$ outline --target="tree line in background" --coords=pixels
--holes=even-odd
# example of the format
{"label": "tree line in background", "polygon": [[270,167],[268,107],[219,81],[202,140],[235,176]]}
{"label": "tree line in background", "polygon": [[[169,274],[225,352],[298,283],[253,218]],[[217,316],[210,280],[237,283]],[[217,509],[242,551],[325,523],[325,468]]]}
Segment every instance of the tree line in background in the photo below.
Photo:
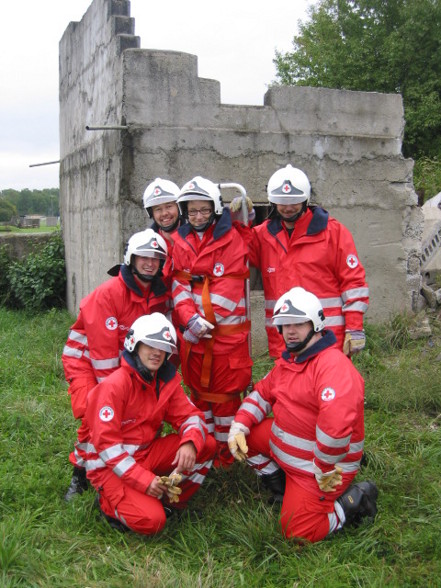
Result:
{"label": "tree line in background", "polygon": [[441,0],[320,0],[309,8],[309,21],[299,23],[299,34],[293,38],[293,51],[275,53],[276,85],[298,85],[339,89],[388,93],[398,93],[402,94],[406,121],[403,145],[403,155],[415,159],[414,185],[417,191],[425,193],[425,199],[441,191]]}
{"label": "tree line in background", "polygon": [[0,191],[0,222],[8,222],[15,217],[35,214],[45,216],[59,216],[59,188],[46,188],[48,189],[36,190],[24,189],[20,191],[12,189],[7,189]]}

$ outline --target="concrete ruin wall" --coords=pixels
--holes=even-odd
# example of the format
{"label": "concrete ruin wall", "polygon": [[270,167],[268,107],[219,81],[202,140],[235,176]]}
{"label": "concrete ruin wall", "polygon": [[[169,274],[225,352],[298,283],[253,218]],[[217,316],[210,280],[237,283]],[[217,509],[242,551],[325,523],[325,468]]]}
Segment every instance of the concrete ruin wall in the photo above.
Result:
{"label": "concrete ruin wall", "polygon": [[[198,77],[196,56],[178,52],[140,49],[139,37],[134,36],[134,21],[130,16],[130,3],[122,0],[94,0],[80,23],[70,23],[60,43],[60,135],[61,151],[60,184],[68,279],[68,306],[76,312],[81,298],[105,279],[107,269],[122,259],[124,243],[133,232],[145,228],[147,221],[142,205],[144,187],[157,176],[171,179],[179,185],[198,174],[220,182],[239,182],[256,203],[265,203],[267,178],[278,168],[289,163],[306,171],[313,188],[313,202],[321,205],[352,231],[360,257],[366,269],[371,292],[370,321],[382,321],[399,311],[415,309],[419,302],[422,217],[412,185],[413,161],[402,158],[401,147],[404,123],[402,101],[399,95],[343,91],[303,87],[274,87],[265,94],[263,106],[221,105],[219,82]],[[126,128],[87,131],[85,125]]]}

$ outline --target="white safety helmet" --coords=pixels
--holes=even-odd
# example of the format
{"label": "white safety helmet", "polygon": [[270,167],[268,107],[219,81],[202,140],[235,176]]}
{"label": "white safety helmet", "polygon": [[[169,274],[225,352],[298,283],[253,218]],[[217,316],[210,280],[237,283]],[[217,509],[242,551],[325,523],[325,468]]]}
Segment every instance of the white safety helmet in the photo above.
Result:
{"label": "white safety helmet", "polygon": [[179,187],[174,182],[160,178],[157,178],[148,185],[144,192],[143,199],[143,204],[149,218],[152,218],[152,207],[158,205],[170,202],[176,202],[180,191]]}
{"label": "white safety helmet", "polygon": [[325,318],[320,300],[312,293],[307,291],[301,287],[294,287],[279,298],[276,303],[274,308],[272,320],[273,324],[277,326],[280,333],[282,325],[287,324],[298,324],[310,321],[313,323],[313,328],[314,332],[319,332],[323,330],[325,325]]}
{"label": "white safety helmet", "polygon": [[127,334],[124,343],[124,347],[129,353],[133,353],[138,343],[141,342],[151,347],[164,351],[168,354],[167,358],[175,352],[177,348],[177,337],[175,328],[167,318],[162,314],[157,311],[149,315],[144,315],[135,320]]}
{"label": "white safety helmet", "polygon": [[223,204],[220,190],[218,185],[211,181],[200,176],[196,176],[182,187],[177,202],[181,212],[185,217],[186,213],[186,205],[182,206],[182,203],[194,200],[206,201],[214,203],[214,214],[221,215],[223,210]]}
{"label": "white safety helmet", "polygon": [[161,261],[165,261],[167,257],[167,245],[165,239],[152,229],[148,229],[136,233],[129,239],[124,257],[124,264],[128,266],[131,264],[132,255],[136,255],[142,257],[149,257],[158,259]]}
{"label": "white safety helmet", "polygon": [[281,205],[298,204],[304,202],[306,206],[310,200],[311,190],[310,183],[305,173],[299,169],[293,167],[289,163],[287,166],[277,171],[270,177],[267,188],[268,198],[269,202],[273,204],[283,204]]}

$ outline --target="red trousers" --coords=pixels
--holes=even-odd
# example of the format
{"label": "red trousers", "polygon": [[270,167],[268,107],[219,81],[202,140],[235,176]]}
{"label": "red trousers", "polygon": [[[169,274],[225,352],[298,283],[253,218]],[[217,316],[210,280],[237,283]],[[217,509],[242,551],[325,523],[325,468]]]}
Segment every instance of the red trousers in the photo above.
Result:
{"label": "red trousers", "polygon": [[[234,355],[212,355],[210,384],[209,391],[201,387],[200,380],[204,356],[203,354],[191,352],[187,360],[188,366],[186,371],[187,377],[186,383],[191,390],[191,401],[202,411],[210,433],[213,433],[217,443],[217,454],[215,460],[216,465],[228,466],[235,460],[229,451],[227,442],[229,429],[235,415],[241,405],[241,394],[247,387],[251,380],[251,367],[252,363],[249,357],[247,343],[239,345]],[[221,402],[204,400],[205,392],[216,394],[227,395]]]}
{"label": "red trousers", "polygon": [[[346,491],[356,474],[343,474],[343,483],[336,492],[321,492],[314,476],[293,473],[285,470],[286,478],[286,487],[281,511],[280,520],[283,534],[289,538],[296,538],[313,542],[319,541],[342,526],[338,513],[339,505],[335,505],[336,499]],[[249,464],[258,471],[265,473],[272,459],[269,443],[272,418],[267,418],[261,423],[253,427],[247,437]]]}
{"label": "red trousers", "polygon": [[[92,374],[89,377],[85,375],[77,378],[73,378],[73,379],[69,386],[68,393],[70,397],[73,415],[75,419],[82,419],[85,414],[86,405],[88,392],[98,384],[95,378]],[[81,421],[81,423],[77,431],[77,442],[81,443],[87,441],[88,434],[87,429]],[[75,467],[84,467],[81,459],[74,451],[69,454],[69,460]]]}
{"label": "red trousers", "polygon": [[[165,496],[162,501],[142,493],[128,485],[113,472],[109,475],[108,470],[99,469],[88,471],[87,476],[94,487],[99,493],[100,506],[103,512],[111,517],[116,518],[133,531],[141,534],[150,535],[161,531],[165,524],[166,520],[163,503],[169,505],[168,500]],[[172,464],[179,446],[180,438],[176,433],[155,439],[150,445],[142,457],[136,460],[140,465],[159,476],[168,475],[174,470]],[[198,454],[195,466],[191,472],[186,472],[183,481],[180,486],[182,490],[179,502],[172,506],[180,510],[185,508],[189,500],[201,486],[211,466],[216,447],[213,437],[207,436],[205,445]]]}

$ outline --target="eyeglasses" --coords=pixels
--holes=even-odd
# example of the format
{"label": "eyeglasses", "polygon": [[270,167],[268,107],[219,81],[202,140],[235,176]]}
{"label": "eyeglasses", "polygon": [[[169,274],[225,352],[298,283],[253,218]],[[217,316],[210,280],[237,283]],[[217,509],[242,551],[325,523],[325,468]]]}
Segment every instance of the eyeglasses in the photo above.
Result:
{"label": "eyeglasses", "polygon": [[188,217],[193,218],[200,214],[205,217],[209,216],[212,212],[212,208],[203,208],[201,209],[197,209],[189,210],[187,211]]}

